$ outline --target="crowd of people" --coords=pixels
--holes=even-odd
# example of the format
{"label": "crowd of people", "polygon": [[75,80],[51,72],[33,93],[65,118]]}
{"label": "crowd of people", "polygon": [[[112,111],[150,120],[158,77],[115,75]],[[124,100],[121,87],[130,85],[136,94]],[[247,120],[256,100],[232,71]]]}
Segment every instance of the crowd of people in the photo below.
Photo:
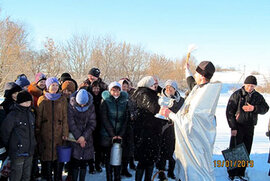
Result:
{"label": "crowd of people", "polygon": [[[141,181],[144,176],[144,181],[151,181],[155,166],[159,171],[158,180],[174,179],[189,180],[188,174],[196,175],[196,170],[183,172],[186,176],[175,175],[175,168],[177,156],[173,158],[176,143],[175,128],[176,115],[183,106],[187,107],[185,101],[192,105],[192,98],[187,98],[195,95],[208,85],[215,71],[214,65],[208,61],[203,61],[197,67],[195,76],[193,77],[187,64],[187,80],[190,94],[185,98],[181,97],[176,81],[166,80],[164,89],[160,87],[157,77],[153,76],[143,77],[134,89],[132,82],[127,78],[112,82],[108,86],[100,77],[100,71],[97,67],[90,70],[85,81],[78,85],[69,73],[63,73],[59,79],[55,77],[47,77],[42,73],[37,73],[34,82],[30,83],[25,74],[18,75],[15,81],[6,83],[4,93],[4,100],[1,104],[0,114],[1,122],[0,129],[1,143],[0,147],[7,150],[0,155],[2,160],[9,155],[11,172],[9,177],[11,181],[25,180],[35,180],[40,177],[44,180],[53,180],[58,181],[62,180],[62,174],[64,167],[68,174],[65,180],[84,181],[87,173],[87,165],[89,174],[94,174],[98,172],[103,172],[103,167],[105,167],[107,181],[119,181],[123,177],[133,177],[128,168],[136,170],[135,181]],[[254,128],[257,122],[258,114],[265,114],[269,108],[262,95],[254,90],[257,83],[255,76],[247,76],[243,87],[232,95],[229,101],[226,112],[233,140],[235,136],[238,144],[243,142],[246,146],[250,155]],[[122,147],[122,162],[120,166],[110,164],[112,144],[116,142],[121,143]],[[63,145],[72,146],[71,160],[67,163],[59,162],[56,148]],[[198,160],[205,160],[212,156],[213,143],[207,143],[200,146],[202,152],[206,150],[210,153],[204,153],[203,157],[198,154]],[[240,179],[245,180],[245,167],[228,173],[231,180]],[[167,97],[174,103],[168,108],[159,106],[161,97]],[[212,181],[212,169],[204,169],[204,175]],[[168,160],[168,174],[165,174],[166,160]],[[198,120],[202,123],[209,121],[202,117]],[[163,119],[156,116],[157,112],[167,118]],[[213,131],[207,126],[205,131]],[[182,166],[181,170],[189,169]],[[215,129],[215,125],[213,124],[211,129]],[[37,166],[41,162],[41,167]]]}

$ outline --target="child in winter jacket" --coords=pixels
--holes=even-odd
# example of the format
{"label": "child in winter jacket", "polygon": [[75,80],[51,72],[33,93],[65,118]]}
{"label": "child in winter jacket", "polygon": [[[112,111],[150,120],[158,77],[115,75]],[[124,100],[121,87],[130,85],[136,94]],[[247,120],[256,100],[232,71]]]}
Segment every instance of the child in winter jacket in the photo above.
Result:
{"label": "child in winter jacket", "polygon": [[26,91],[22,91],[18,93],[16,102],[3,122],[1,126],[1,135],[2,141],[8,150],[8,154],[11,160],[11,173],[10,180],[13,181],[23,180],[25,181],[30,180],[31,174],[32,164],[32,160],[36,143],[34,132],[35,117],[32,108],[30,107],[32,102],[32,96]]}
{"label": "child in winter jacket", "polygon": [[92,133],[96,126],[96,117],[95,110],[93,102],[93,96],[84,89],[80,89],[80,90],[76,92],[71,96],[70,101],[68,112],[68,122],[70,131],[73,136],[77,142],[72,144],[72,158],[71,162],[72,172],[72,180],[77,181],[78,175],[80,181],[85,181],[86,169],[87,163],[89,160],[94,158],[94,153],[93,138]]}

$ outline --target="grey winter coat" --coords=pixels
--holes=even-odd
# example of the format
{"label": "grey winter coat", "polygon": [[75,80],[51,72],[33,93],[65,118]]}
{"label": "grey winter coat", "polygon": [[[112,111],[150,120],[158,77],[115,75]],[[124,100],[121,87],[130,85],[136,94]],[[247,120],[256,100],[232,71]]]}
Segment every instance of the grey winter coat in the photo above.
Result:
{"label": "grey winter coat", "polygon": [[93,102],[93,98],[91,94],[89,93],[88,92],[89,99],[88,103],[84,106],[86,109],[82,111],[77,109],[76,106],[79,106],[76,100],[77,91],[72,95],[70,99],[70,103],[68,109],[68,120],[69,130],[72,134],[76,140],[81,136],[85,137],[86,143],[86,147],[82,148],[79,143],[72,143],[72,149],[73,147],[72,155],[75,159],[82,160],[89,160],[94,158],[93,136],[92,133],[94,130],[96,126],[96,117],[95,110]]}

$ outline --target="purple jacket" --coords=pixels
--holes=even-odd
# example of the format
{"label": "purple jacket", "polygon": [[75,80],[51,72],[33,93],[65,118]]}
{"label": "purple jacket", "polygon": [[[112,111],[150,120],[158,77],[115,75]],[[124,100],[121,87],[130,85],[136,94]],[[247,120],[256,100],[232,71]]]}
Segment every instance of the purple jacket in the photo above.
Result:
{"label": "purple jacket", "polygon": [[70,103],[68,109],[68,118],[69,130],[73,135],[76,140],[81,136],[85,137],[86,143],[86,147],[82,148],[79,143],[72,143],[72,149],[73,147],[72,155],[75,159],[82,160],[86,160],[93,159],[94,157],[93,137],[92,133],[96,126],[96,116],[94,107],[93,102],[93,98],[91,94],[90,93],[88,94],[89,98],[89,100],[85,107],[83,108],[87,108],[83,110],[76,108],[78,104],[75,99],[78,91],[72,95],[70,99]]}

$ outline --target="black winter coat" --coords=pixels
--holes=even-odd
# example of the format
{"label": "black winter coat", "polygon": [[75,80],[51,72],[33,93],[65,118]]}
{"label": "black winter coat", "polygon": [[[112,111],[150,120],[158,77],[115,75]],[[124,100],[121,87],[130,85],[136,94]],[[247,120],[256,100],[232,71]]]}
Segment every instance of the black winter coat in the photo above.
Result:
{"label": "black winter coat", "polygon": [[[250,126],[254,126],[257,124],[258,114],[265,114],[269,109],[269,107],[262,95],[256,91],[255,90],[251,93],[246,92],[243,86],[242,88],[234,92],[231,96],[228,102],[226,112],[227,120],[229,125],[232,130],[237,130],[238,124],[240,124]],[[247,104],[248,103],[254,106],[254,111],[250,112],[244,112],[242,108],[243,106]],[[240,113],[239,119],[237,121],[236,118],[236,114]]]}
{"label": "black winter coat", "polygon": [[125,137],[126,139],[123,140],[123,145],[122,143],[124,150],[123,148],[123,153],[122,153],[125,160],[128,157],[133,157],[134,155],[134,122],[136,118],[137,114],[137,108],[135,104],[131,99],[132,94],[134,93],[135,89],[132,88],[129,92],[128,90],[129,97],[128,102],[128,112],[129,116],[128,117],[127,127],[124,138]]}
{"label": "black winter coat", "polygon": [[162,127],[164,123],[164,120],[159,119],[154,116],[159,112],[160,108],[158,101],[159,97],[157,96],[157,92],[149,88],[143,87],[139,87],[132,96],[132,99],[135,103],[137,105],[138,111],[137,119],[135,120],[134,129],[134,135],[135,151],[134,155],[136,160],[146,165],[151,165],[155,163],[159,157],[160,151]]}
{"label": "black winter coat", "polygon": [[101,92],[97,95],[95,95],[92,91],[92,89],[90,92],[93,97],[93,103],[95,108],[96,118],[96,129],[93,131],[94,145],[96,147],[100,141],[100,136],[101,122],[100,113],[99,115],[100,111],[100,106],[102,97],[101,96]]}
{"label": "black winter coat", "polygon": [[1,126],[1,136],[3,143],[8,149],[8,154],[12,159],[15,158],[23,156],[33,156],[36,144],[36,143],[34,131],[35,120],[34,113],[31,107],[24,107],[17,104],[15,104],[8,115],[6,117]]}

